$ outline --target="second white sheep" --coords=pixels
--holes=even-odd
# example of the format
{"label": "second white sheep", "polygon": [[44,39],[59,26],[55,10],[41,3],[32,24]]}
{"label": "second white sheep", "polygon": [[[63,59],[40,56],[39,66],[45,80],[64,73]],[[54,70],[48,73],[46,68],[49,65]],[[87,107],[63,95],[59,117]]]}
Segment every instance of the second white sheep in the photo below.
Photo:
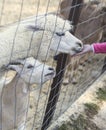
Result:
{"label": "second white sheep", "polygon": [[[51,79],[55,76],[55,72],[53,68],[47,65],[43,64],[31,57],[29,58],[24,59],[26,60],[19,60],[18,62],[11,64],[8,65],[7,69],[8,69],[7,73],[2,74],[0,78],[0,130],[11,130],[15,129],[20,130],[25,130],[25,126],[27,114],[27,111],[29,107],[29,102],[30,86],[33,84],[41,85],[42,87],[42,84]],[[37,96],[36,94],[35,96]]]}

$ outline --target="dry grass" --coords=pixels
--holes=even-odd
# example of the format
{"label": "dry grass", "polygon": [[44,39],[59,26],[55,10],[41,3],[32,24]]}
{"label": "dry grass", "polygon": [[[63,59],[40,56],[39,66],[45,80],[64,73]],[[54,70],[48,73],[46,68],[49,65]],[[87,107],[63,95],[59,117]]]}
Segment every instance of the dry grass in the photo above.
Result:
{"label": "dry grass", "polygon": [[[12,23],[19,20],[20,15],[21,15],[21,19],[22,19],[29,16],[36,15],[38,11],[38,14],[43,14],[41,13],[45,14],[45,13],[57,11],[59,3],[59,0],[52,0],[54,1],[50,0],[1,0],[0,3],[0,24],[3,25],[7,24]],[[21,13],[21,9],[22,7],[22,11]]]}

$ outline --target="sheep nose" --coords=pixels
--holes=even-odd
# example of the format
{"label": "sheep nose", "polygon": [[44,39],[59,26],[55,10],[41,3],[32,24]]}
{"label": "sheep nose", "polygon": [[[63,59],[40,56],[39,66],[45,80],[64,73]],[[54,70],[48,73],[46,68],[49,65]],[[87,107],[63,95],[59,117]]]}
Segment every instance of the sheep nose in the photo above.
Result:
{"label": "sheep nose", "polygon": [[82,48],[83,47],[83,43],[81,42],[77,42],[76,44],[80,47]]}
{"label": "sheep nose", "polygon": [[80,42],[75,43],[77,44],[77,46],[76,50],[80,52],[80,50],[81,52],[83,48],[83,44],[84,43]]}
{"label": "sheep nose", "polygon": [[54,72],[54,69],[50,67],[49,66],[49,70],[53,70]]}

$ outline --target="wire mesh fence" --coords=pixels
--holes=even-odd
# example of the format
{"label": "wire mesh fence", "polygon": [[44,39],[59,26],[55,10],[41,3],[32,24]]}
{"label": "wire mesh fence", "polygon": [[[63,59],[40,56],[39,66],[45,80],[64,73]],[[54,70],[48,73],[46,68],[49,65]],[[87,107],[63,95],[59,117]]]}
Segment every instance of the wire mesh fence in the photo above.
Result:
{"label": "wire mesh fence", "polygon": [[[71,33],[73,34],[83,41],[84,44],[91,44],[95,42],[104,41],[105,39],[106,31],[106,4],[105,0],[99,0],[101,1],[93,0],[94,1],[86,0],[70,0],[56,1],[58,0],[50,1],[52,0],[44,1],[39,0],[33,1],[19,0],[2,0],[0,4],[0,33],[1,45],[0,49],[1,53],[0,56],[1,60],[0,83],[1,87],[0,94],[0,130],[10,130],[14,129],[21,130],[46,130],[52,122],[53,122],[70,107],[75,100],[98,78],[103,71],[102,66],[105,68],[104,61],[105,55],[101,55],[87,54],[83,56],[75,57],[71,57],[68,53],[67,48],[65,48],[64,44],[61,45],[63,35],[65,37],[67,31],[71,29]],[[71,20],[74,27],[72,31],[72,27],[69,27],[67,21],[59,21],[58,15],[66,19]],[[57,54],[59,49],[59,45],[64,47],[60,50],[63,54],[56,56],[57,61],[53,60],[53,56],[58,55]],[[54,44],[55,52],[49,50],[52,43],[60,43],[57,45]],[[51,74],[53,78],[44,79],[44,74]],[[12,72],[7,73],[7,69],[9,72],[8,64],[14,61],[10,67]],[[53,12],[55,15],[48,20],[47,16],[50,16]],[[54,68],[56,68],[56,75],[53,80]],[[36,59],[27,59],[25,58],[32,56]],[[36,76],[32,79],[36,72],[32,75],[35,69],[37,72]],[[77,39],[74,38],[75,42],[73,45],[76,46]],[[14,69],[17,74],[13,74]],[[71,36],[70,36],[70,43],[72,38]],[[36,69],[39,67],[40,65],[40,69]],[[13,75],[16,78],[12,78]],[[52,54],[52,57],[49,55]],[[70,46],[72,45],[68,43]],[[37,59],[38,61],[34,60]]]}

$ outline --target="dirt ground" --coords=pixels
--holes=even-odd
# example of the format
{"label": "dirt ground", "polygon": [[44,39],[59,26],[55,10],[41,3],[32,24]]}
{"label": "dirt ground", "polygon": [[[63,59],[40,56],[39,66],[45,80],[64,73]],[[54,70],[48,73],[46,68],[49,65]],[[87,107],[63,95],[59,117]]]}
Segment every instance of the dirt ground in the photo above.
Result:
{"label": "dirt ground", "polygon": [[106,72],[98,78],[87,90],[84,94],[81,95],[79,99],[75,101],[71,107],[61,116],[60,116],[58,120],[54,122],[50,128],[48,128],[48,130],[52,130],[54,128],[56,130],[106,130]]}

